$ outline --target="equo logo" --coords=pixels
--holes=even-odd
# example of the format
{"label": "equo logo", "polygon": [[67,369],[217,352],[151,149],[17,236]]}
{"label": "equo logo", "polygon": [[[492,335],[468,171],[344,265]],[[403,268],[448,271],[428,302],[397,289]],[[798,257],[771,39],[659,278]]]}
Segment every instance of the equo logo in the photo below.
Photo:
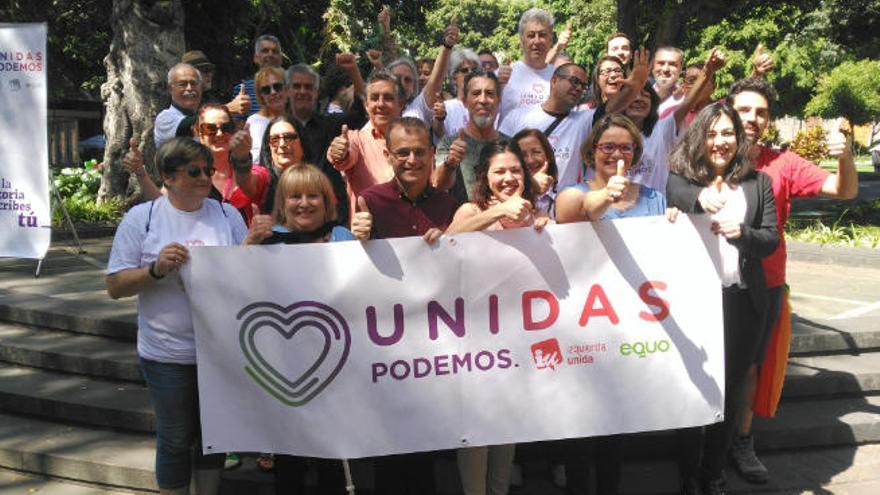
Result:
{"label": "equo logo", "polygon": [[621,344],[619,349],[622,356],[627,356],[634,355],[643,358],[650,354],[667,352],[672,347],[669,341],[664,339],[652,342],[648,341],[630,343],[626,342]]}
{"label": "equo logo", "polygon": [[[269,394],[288,406],[297,407],[305,405],[325,389],[340,372],[348,357],[351,343],[350,331],[346,321],[335,309],[315,301],[301,301],[285,307],[270,302],[259,302],[248,305],[238,313],[237,319],[241,321],[239,337],[241,349],[248,363],[245,370],[252,379]],[[262,332],[269,332],[264,341],[281,336],[284,340],[278,345],[283,346],[284,362],[279,367],[285,368],[288,363],[294,365],[311,364],[300,372],[293,372],[295,376],[288,376],[284,369],[280,370],[271,364],[256,346],[257,336]],[[321,345],[302,345],[314,340],[316,336]]]}

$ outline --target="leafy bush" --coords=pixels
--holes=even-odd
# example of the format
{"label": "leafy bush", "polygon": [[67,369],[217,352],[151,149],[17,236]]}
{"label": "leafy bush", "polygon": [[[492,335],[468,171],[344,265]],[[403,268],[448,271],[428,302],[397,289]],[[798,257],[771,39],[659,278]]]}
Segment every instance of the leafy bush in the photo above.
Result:
{"label": "leafy bush", "polygon": [[776,146],[780,144],[780,134],[778,129],[775,124],[771,122],[766,128],[761,138],[761,142],[766,146]]}
{"label": "leafy bush", "polygon": [[797,133],[791,144],[791,150],[808,160],[817,163],[828,156],[828,150],[826,140],[826,134],[824,130],[820,125],[816,125],[805,130],[802,130]]}
{"label": "leafy bush", "polygon": [[810,100],[805,109],[805,115],[815,115],[827,118],[845,117],[855,125],[862,125],[872,123],[880,114],[880,60],[863,60],[857,62],[847,61],[834,68],[830,73],[821,77],[814,97]]}
{"label": "leafy bush", "polygon": [[[73,221],[87,223],[114,222],[120,220],[122,213],[122,203],[118,199],[99,203],[97,199],[97,194],[101,181],[101,174],[100,165],[95,160],[91,160],[82,167],[69,167],[53,171],[53,183]],[[65,221],[60,208],[55,208],[53,212],[53,224],[60,225]]]}

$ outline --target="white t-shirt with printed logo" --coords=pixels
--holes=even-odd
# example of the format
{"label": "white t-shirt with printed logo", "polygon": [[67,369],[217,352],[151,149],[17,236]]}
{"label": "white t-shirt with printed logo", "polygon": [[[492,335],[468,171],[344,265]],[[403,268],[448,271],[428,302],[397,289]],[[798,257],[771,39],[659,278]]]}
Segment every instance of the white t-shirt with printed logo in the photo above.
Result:
{"label": "white t-shirt with printed logo", "polygon": [[677,125],[674,117],[670,116],[665,118],[658,120],[653,129],[651,136],[644,138],[644,149],[640,162],[630,168],[627,174],[631,181],[644,185],[665,193],[669,173],[668,164],[668,155],[675,142],[677,131]]}
{"label": "white t-shirt with printed logo", "polygon": [[[561,190],[578,182],[581,161],[580,156],[580,148],[582,143],[591,131],[595,109],[582,110],[570,112],[553,131],[547,138],[553,148],[558,171],[557,190]],[[499,132],[511,136],[524,129],[529,128],[539,129],[542,133],[558,118],[548,113],[539,106],[515,109],[502,122],[499,128]]]}
{"label": "white t-shirt with printed logo", "polygon": [[424,96],[424,92],[420,92],[404,109],[401,115],[403,117],[414,117],[423,121],[425,125],[430,127],[433,117],[433,113],[432,109],[428,107],[426,100]]}
{"label": "white t-shirt with printed logo", "polygon": [[[135,206],[125,215],[116,232],[107,268],[108,275],[128,269],[147,266],[157,259],[159,251],[170,242],[177,242],[187,247],[204,246],[225,246],[241,244],[247,233],[247,228],[239,212],[229,204],[223,204],[207,198],[199,210],[191,212],[181,211],[174,207],[164,195],[155,200]],[[195,340],[190,305],[177,272],[173,272],[138,293],[138,353],[142,358],[165,363],[194,364],[196,359]]]}
{"label": "white t-shirt with printed logo", "polygon": [[548,98],[550,91],[550,80],[555,69],[552,64],[548,64],[544,69],[534,70],[521,61],[516,61],[512,66],[511,76],[503,91],[500,112],[500,118],[502,122],[510,112],[521,107],[530,107],[540,105]]}
{"label": "white t-shirt with printed logo", "polygon": [[467,126],[469,119],[469,113],[463,102],[458,97],[444,101],[444,105],[446,112],[446,116],[443,123],[444,127],[444,136],[452,136],[457,134],[459,130]]}

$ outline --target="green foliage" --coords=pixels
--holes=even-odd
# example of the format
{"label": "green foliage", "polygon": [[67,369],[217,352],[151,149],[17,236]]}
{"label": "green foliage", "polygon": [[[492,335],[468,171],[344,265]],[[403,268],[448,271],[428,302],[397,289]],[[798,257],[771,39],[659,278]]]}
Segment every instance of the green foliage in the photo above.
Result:
{"label": "green foliage", "polygon": [[794,218],[790,219],[785,228],[787,238],[805,242],[824,244],[871,247],[876,248],[880,247],[880,198],[869,201],[861,201],[854,205],[844,207],[840,205],[828,220],[813,220],[805,221]]}
{"label": "green foliage", "polygon": [[864,60],[856,62],[850,61],[843,63],[836,67],[828,74],[821,77],[815,95],[808,103],[805,110],[806,114],[820,116],[825,118],[846,117],[853,125],[861,125],[871,123],[880,116],[880,60]]}
{"label": "green foliage", "polygon": [[797,133],[791,144],[791,150],[806,159],[812,162],[817,163],[828,156],[827,139],[826,133],[820,125],[816,125],[805,130],[802,130]]}
{"label": "green foliage", "polygon": [[765,129],[764,133],[761,137],[761,142],[766,146],[775,146],[780,144],[780,134],[778,129],[772,121]]}
{"label": "green foliage", "polygon": [[[101,169],[95,161],[86,162],[82,168],[71,167],[53,171],[53,178],[54,186],[60,195],[69,214],[74,222],[96,223],[101,222],[116,222],[122,217],[122,204],[119,198],[98,204],[97,195],[101,180]],[[53,224],[60,225],[64,220],[60,208],[56,208],[53,212]]]}

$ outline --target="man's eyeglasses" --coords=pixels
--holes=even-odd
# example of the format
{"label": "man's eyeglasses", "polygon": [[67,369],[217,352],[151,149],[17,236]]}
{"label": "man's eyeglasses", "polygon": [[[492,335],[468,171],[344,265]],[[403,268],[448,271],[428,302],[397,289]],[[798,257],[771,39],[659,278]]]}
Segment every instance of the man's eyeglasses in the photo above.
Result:
{"label": "man's eyeglasses", "polygon": [[622,75],[624,73],[623,69],[619,68],[605,68],[607,69],[602,69],[597,72],[601,76],[608,76],[612,74]]}
{"label": "man's eyeglasses", "polygon": [[619,150],[622,154],[627,155],[632,155],[636,147],[634,143],[623,143],[619,144],[606,142],[607,143],[600,143],[596,145],[596,149],[607,155],[613,154],[615,150]]}
{"label": "man's eyeglasses", "polygon": [[215,172],[215,168],[211,165],[207,165],[204,167],[200,167],[194,164],[190,164],[184,169],[187,175],[192,178],[196,178],[203,174],[209,178],[213,176]]}
{"label": "man's eyeglasses", "polygon": [[231,134],[235,132],[236,127],[235,122],[229,121],[223,123],[219,125],[211,123],[203,123],[199,124],[199,130],[202,135],[211,136],[216,135],[219,129],[223,134]]}
{"label": "man's eyeglasses", "polygon": [[392,151],[392,155],[400,161],[408,159],[411,154],[419,159],[425,157],[428,153],[428,149],[424,148],[401,148],[396,150]]}
{"label": "man's eyeglasses", "polygon": [[571,84],[576,87],[582,89],[586,89],[587,85],[588,85],[587,81],[582,80],[576,76],[568,75],[557,75],[558,78],[566,80]]}
{"label": "man's eyeglasses", "polygon": [[259,89],[260,93],[264,95],[268,95],[273,92],[281,92],[284,87],[284,84],[280,82],[277,82],[270,85],[261,86]]}
{"label": "man's eyeglasses", "polygon": [[279,146],[282,140],[288,142],[292,142],[299,139],[298,135],[294,133],[286,133],[282,134],[272,135],[269,138],[269,144],[274,147]]}

